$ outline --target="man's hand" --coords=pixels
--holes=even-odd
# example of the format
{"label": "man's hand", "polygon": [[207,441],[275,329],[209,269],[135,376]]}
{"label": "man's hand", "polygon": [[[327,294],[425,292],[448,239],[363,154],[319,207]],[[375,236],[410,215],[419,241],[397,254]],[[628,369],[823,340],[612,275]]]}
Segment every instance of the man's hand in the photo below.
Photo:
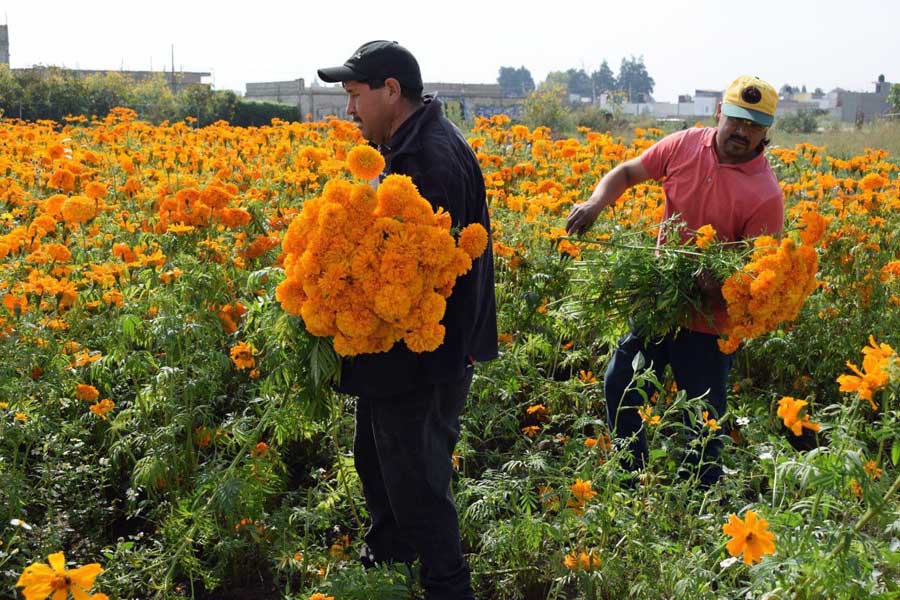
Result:
{"label": "man's hand", "polygon": [[722,293],[722,286],[723,284],[713,272],[703,269],[696,277],[696,281],[701,294],[709,306],[713,308],[723,308],[727,306],[726,301]]}
{"label": "man's hand", "polygon": [[566,223],[566,230],[569,235],[580,235],[585,233],[592,225],[596,220],[602,207],[599,203],[592,200],[589,200],[583,203],[576,204],[569,213]]}

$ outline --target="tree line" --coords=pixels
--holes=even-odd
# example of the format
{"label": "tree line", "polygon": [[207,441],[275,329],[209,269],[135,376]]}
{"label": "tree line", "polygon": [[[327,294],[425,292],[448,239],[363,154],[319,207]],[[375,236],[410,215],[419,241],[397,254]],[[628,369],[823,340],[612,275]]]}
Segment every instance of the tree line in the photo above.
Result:
{"label": "tree line", "polygon": [[[595,99],[605,93],[619,93],[624,95],[628,102],[650,102],[655,80],[649,75],[642,56],[636,58],[632,56],[622,59],[618,74],[614,74],[605,58],[597,70],[589,73],[582,68],[578,69],[573,68],[563,71],[551,71],[541,86],[561,86],[571,95]],[[497,81],[503,94],[507,96],[526,96],[535,91],[536,87],[530,71],[524,66],[517,68],[504,66],[500,68]]]}
{"label": "tree line", "polygon": [[122,106],[135,110],[141,119],[157,124],[163,121],[173,121],[194,117],[200,127],[222,120],[241,126],[255,126],[269,124],[274,117],[290,122],[302,120],[297,107],[273,103],[244,101],[231,91],[216,91],[205,85],[188,85],[176,92],[162,74],[146,80],[136,81],[118,72],[100,73],[82,77],[62,68],[50,67],[14,71],[5,65],[0,65],[0,117],[30,120],[46,119],[61,121],[67,116],[104,117],[112,107]]}

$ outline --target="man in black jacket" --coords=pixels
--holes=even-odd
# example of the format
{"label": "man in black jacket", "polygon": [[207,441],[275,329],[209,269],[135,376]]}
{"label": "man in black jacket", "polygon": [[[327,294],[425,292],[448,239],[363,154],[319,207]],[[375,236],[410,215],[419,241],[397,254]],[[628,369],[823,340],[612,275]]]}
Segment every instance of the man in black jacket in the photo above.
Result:
{"label": "man in black jacket", "polygon": [[[445,341],[434,352],[416,354],[399,343],[386,353],[361,355],[343,362],[340,391],[358,396],[354,447],[355,467],[361,479],[372,524],[366,534],[363,563],[421,561],[421,581],[429,599],[473,599],[468,566],[462,554],[457,512],[450,489],[453,451],[460,434],[459,415],[469,390],[475,363],[497,357],[497,337],[492,248],[489,240],[485,253],[473,262],[472,271],[457,279],[442,321],[446,328]],[[443,114],[439,100],[425,95],[418,63],[410,52],[395,42],[375,41],[362,45],[342,66],[318,70],[320,80],[341,83],[348,95],[347,113],[358,123],[363,137],[380,150],[387,161],[384,175],[397,173],[409,176],[434,209],[442,208],[450,214],[454,228],[461,229],[474,222],[491,232],[483,178],[476,157],[459,130]]]}

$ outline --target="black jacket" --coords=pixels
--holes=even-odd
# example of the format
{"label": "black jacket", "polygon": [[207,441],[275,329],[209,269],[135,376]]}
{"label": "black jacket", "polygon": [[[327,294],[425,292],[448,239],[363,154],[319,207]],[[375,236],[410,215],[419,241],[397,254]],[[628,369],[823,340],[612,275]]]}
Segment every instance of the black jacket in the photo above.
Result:
{"label": "black jacket", "polygon": [[486,361],[497,357],[497,335],[493,253],[490,237],[491,230],[482,172],[474,153],[459,130],[443,115],[441,104],[436,98],[426,96],[425,105],[406,120],[386,144],[379,148],[386,160],[385,174],[397,173],[410,176],[422,195],[436,209],[441,206],[451,215],[453,227],[460,229],[471,223],[480,223],[490,234],[485,254],[473,261],[472,270],[457,280],[447,303],[446,313],[441,322],[446,328],[445,341],[434,352],[414,354],[400,340],[389,352],[360,355],[343,360],[339,391],[359,396],[380,397],[403,393],[424,385],[455,381],[464,376],[466,367],[474,361]]}

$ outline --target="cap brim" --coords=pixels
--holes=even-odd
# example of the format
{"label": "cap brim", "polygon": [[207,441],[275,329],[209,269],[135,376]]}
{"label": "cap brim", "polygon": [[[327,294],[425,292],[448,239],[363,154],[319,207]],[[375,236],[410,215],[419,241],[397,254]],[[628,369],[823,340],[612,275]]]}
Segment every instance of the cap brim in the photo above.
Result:
{"label": "cap brim", "polygon": [[366,78],[349,67],[342,65],[342,66],[320,69],[317,72],[319,79],[328,83],[333,83],[351,81],[361,81]]}
{"label": "cap brim", "polygon": [[774,116],[762,112],[749,109],[729,103],[722,103],[722,111],[727,117],[746,119],[754,122],[765,127],[770,127],[774,121]]}

